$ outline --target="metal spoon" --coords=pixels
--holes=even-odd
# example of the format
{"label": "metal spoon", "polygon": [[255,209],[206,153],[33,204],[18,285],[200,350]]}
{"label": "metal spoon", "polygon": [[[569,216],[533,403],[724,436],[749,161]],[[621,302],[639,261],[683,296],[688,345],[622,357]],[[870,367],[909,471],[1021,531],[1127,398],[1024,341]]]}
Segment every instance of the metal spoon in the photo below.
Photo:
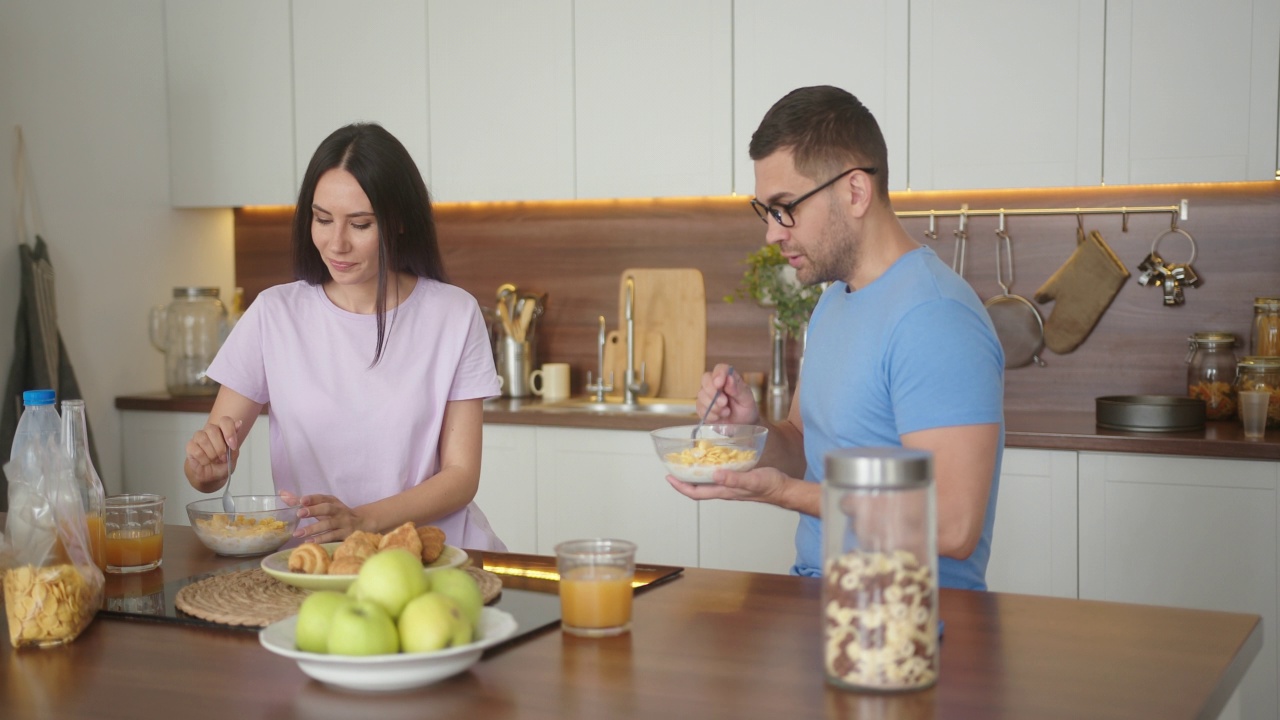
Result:
{"label": "metal spoon", "polygon": [[[694,428],[691,433],[691,439],[696,441],[701,428],[705,423],[709,413],[718,399],[723,390],[723,384],[716,392],[713,397],[698,424]],[[734,367],[729,365],[725,380],[726,384],[728,379],[733,375]]]}
{"label": "metal spoon", "polygon": [[227,481],[224,487],[224,492],[221,499],[224,512],[232,515],[236,512],[233,498],[231,494],[231,485],[232,463],[231,449],[228,444],[227,451],[227,462],[228,476]]}

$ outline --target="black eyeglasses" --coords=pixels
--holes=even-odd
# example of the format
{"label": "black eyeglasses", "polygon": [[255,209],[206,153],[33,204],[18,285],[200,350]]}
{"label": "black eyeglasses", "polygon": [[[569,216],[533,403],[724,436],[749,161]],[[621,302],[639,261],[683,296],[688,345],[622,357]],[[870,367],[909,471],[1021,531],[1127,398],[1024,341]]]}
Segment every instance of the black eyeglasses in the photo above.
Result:
{"label": "black eyeglasses", "polygon": [[757,199],[752,199],[749,203],[763,222],[767,223],[770,216],[781,226],[789,228],[795,225],[793,214],[794,210],[800,203],[824,189],[830,186],[842,178],[856,171],[861,171],[873,176],[877,172],[877,168],[871,167],[854,167],[842,172],[828,181],[790,202],[777,205],[766,205]]}

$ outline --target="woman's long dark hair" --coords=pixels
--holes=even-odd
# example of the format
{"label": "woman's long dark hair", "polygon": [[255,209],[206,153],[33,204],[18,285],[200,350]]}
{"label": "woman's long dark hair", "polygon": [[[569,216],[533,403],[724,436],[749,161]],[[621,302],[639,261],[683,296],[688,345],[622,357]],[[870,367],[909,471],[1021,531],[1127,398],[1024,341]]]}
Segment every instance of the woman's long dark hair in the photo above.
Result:
{"label": "woman's long dark hair", "polygon": [[298,279],[314,286],[333,279],[312,239],[313,203],[316,186],[321,176],[331,169],[342,168],[354,176],[370,201],[377,223],[379,237],[378,284],[376,304],[377,340],[372,366],[379,362],[386,344],[386,291],[389,275],[396,272],[447,282],[438,242],[429,193],[417,167],[407,150],[393,135],[376,123],[359,123],[340,128],[325,139],[316,150],[303,177],[293,220],[292,235],[294,275]]}

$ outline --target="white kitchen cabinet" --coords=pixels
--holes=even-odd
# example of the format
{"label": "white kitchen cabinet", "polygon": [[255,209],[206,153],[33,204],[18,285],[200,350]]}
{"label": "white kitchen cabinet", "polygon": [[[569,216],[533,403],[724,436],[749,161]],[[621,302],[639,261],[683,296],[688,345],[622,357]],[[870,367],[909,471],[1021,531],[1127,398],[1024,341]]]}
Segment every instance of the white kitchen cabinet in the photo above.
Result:
{"label": "white kitchen cabinet", "polygon": [[692,3],[679,0],[652,0],[642,3],[576,2],[574,8],[575,129],[577,194],[578,198],[614,198],[727,195],[733,188],[732,111],[732,4],[730,0],[706,0]]}
{"label": "white kitchen cabinet", "polygon": [[1277,169],[1277,97],[1280,68],[1280,4],[1272,0],[1108,0],[1107,8],[1104,180],[1108,185],[1181,182],[1273,180]]}
{"label": "white kitchen cabinet", "polygon": [[[207,413],[138,411],[120,411],[122,444],[123,488],[126,493],[154,493],[166,497],[164,517],[166,524],[190,525],[185,508],[192,501],[220,496],[197,492],[186,480],[183,469],[186,443],[207,422]],[[274,494],[270,462],[268,417],[262,415],[254,424],[242,447],[232,479],[233,494]]]}
{"label": "white kitchen cabinet", "polygon": [[717,569],[780,574],[788,574],[796,559],[795,535],[799,518],[796,512],[760,503],[717,500],[705,500],[697,503],[699,527],[699,567]]}
{"label": "white kitchen cabinet", "polygon": [[381,0],[374,6],[355,0],[309,0],[292,3],[294,138],[293,159],[299,185],[313,153],[323,139],[339,127],[356,122],[377,122],[398,138],[407,149],[430,186],[430,160],[428,109],[427,8],[422,0]]}
{"label": "white kitchen cabinet", "polygon": [[485,514],[497,535],[512,552],[536,554],[538,550],[536,521],[537,493],[536,445],[538,429],[530,426],[494,424],[486,424],[483,429],[483,452],[480,482],[475,502]]}
{"label": "white kitchen cabinet", "polygon": [[297,200],[294,173],[294,125],[289,0],[228,0],[212,3],[195,0],[166,0],[164,10],[170,161],[170,202],[176,207],[227,207],[251,204],[291,204]]}
{"label": "white kitchen cabinet", "polygon": [[909,187],[914,190],[965,189],[1097,185],[1101,180],[1104,17],[1104,0],[1074,0],[1050,3],[1030,3],[1005,0],[958,2],[943,0],[914,0],[910,5],[910,72]]}
{"label": "white kitchen cabinet", "polygon": [[1239,689],[1240,710],[1244,718],[1276,718],[1278,709],[1277,596],[1280,505],[1280,463],[1253,461],[1083,452],[1079,454],[1080,558],[1080,598],[1259,614],[1263,619],[1264,643]]}
{"label": "white kitchen cabinet", "polygon": [[877,119],[888,148],[890,190],[904,190],[907,186],[907,120],[908,4],[892,0],[738,0],[734,1],[733,127],[734,193],[754,196],[753,164],[748,154],[750,139],[769,107],[793,89],[814,85],[834,85],[855,94]]}
{"label": "white kitchen cabinet", "polygon": [[537,429],[537,525],[539,554],[552,554],[557,543],[571,539],[593,537],[617,537],[637,543],[637,561],[698,567],[698,504],[674,491],[664,479],[668,471],[658,459],[648,433],[636,431],[599,430],[541,427]]}
{"label": "white kitchen cabinet", "polygon": [[1003,456],[992,547],[986,575],[989,590],[1074,598],[1078,596],[1077,572],[1078,554],[1077,513],[1077,456],[1076,452],[1005,448]]}
{"label": "white kitchen cabinet", "polygon": [[569,0],[546,0],[535,4],[510,0],[480,3],[428,0],[430,116],[433,193],[437,200],[463,201],[571,199],[575,196],[574,120],[573,3]]}

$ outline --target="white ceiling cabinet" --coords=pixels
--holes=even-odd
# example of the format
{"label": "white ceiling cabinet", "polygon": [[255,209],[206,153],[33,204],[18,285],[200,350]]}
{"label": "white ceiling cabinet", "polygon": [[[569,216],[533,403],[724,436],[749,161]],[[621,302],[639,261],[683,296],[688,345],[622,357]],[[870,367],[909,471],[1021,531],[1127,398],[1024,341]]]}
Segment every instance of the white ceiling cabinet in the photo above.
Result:
{"label": "white ceiling cabinet", "polygon": [[1104,0],[1078,0],[1050,3],[1030,3],[1008,0],[961,2],[954,0],[914,0],[910,9],[910,75],[909,186],[915,190],[1096,185],[1101,181],[1104,17]]}
{"label": "white ceiling cabinet", "polygon": [[749,140],[768,109],[783,96],[795,88],[816,85],[833,85],[852,92],[875,116],[888,147],[890,190],[906,189],[907,165],[908,5],[897,0],[734,0],[733,125],[734,193],[754,196],[753,164],[748,155]]}
{"label": "white ceiling cabinet", "polygon": [[732,189],[732,13],[730,0],[651,0],[641,3],[576,2],[574,8],[575,99],[577,198],[592,198],[728,195]]}
{"label": "white ceiling cabinet", "polygon": [[1275,179],[1277,167],[1277,97],[1280,68],[1280,4],[1274,0],[1109,0],[1107,4],[1106,75],[1106,101],[1104,179],[1107,185],[1151,183],[1262,180]]}
{"label": "white ceiling cabinet", "polygon": [[429,185],[432,158],[429,145],[426,10],[423,0],[379,0],[376,12],[369,12],[369,4],[355,0],[308,0],[292,3],[294,138],[297,180],[300,184],[312,155],[322,141],[336,129],[354,122],[377,122],[398,138],[410,153]]}
{"label": "white ceiling cabinet", "polygon": [[164,7],[170,155],[170,204],[179,207],[222,207],[252,204],[289,204],[295,201],[293,122],[290,34],[290,4],[288,0],[224,0],[213,4],[199,0],[167,0]]}
{"label": "white ceiling cabinet", "polygon": [[441,200],[514,200],[569,199],[575,197],[574,126],[573,0],[546,0],[536,3],[507,0],[480,3],[428,0],[428,27],[431,149],[434,198]]}

